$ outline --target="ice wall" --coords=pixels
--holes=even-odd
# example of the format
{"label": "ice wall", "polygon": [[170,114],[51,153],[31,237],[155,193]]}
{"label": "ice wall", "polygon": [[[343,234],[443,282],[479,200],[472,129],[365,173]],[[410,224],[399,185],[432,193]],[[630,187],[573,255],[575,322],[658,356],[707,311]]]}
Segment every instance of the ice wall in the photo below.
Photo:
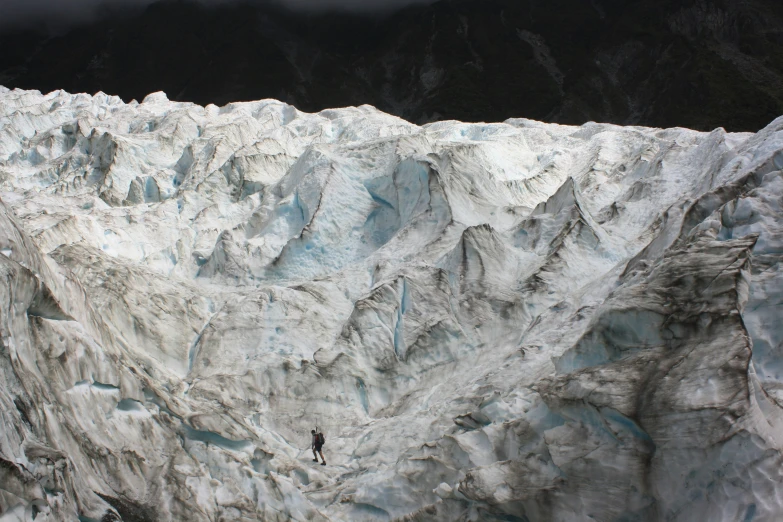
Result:
{"label": "ice wall", "polygon": [[[206,107],[170,102],[161,92],[131,105],[108,96],[0,90],[0,521],[434,520],[657,520],[774,521],[783,517],[783,268],[783,117],[755,135],[618,127],[591,123],[575,128],[514,119],[498,125],[443,122],[418,127],[366,106],[306,114],[274,100]],[[317,423],[327,434],[327,467],[313,464],[308,431]]]}

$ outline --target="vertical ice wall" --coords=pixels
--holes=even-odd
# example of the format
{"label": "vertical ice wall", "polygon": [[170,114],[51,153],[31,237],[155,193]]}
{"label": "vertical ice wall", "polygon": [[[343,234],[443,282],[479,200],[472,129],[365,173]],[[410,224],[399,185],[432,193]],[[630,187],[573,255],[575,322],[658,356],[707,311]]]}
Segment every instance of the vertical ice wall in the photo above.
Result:
{"label": "vertical ice wall", "polygon": [[[781,196],[783,192],[783,118],[754,135],[592,125],[569,127],[514,119],[498,125],[445,122],[418,127],[365,106],[306,114],[274,100],[206,107],[170,102],[160,93],[128,105],[114,97],[0,90],[0,415],[0,517],[4,520],[695,520],[775,520],[783,514],[781,463],[783,389],[780,316]],[[328,467],[312,466],[308,432],[316,423],[326,431]]]}

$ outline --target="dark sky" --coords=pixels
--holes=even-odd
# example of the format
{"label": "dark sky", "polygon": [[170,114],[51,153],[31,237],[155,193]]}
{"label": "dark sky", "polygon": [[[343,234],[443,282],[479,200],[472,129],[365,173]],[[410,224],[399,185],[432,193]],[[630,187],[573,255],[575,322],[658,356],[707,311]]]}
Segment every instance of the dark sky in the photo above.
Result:
{"label": "dark sky", "polygon": [[[5,29],[35,23],[44,23],[52,29],[62,29],[76,23],[94,18],[103,8],[141,8],[158,0],[0,0],[0,27]],[[195,0],[209,5],[237,1],[251,2],[256,1],[271,1],[298,10],[389,11],[414,3],[429,3],[435,0]]]}

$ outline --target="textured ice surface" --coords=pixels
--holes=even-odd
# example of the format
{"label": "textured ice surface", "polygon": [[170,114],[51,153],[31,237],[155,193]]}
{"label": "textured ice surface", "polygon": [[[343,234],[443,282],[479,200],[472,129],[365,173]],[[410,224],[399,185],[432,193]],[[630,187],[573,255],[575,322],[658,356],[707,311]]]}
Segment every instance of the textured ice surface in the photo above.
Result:
{"label": "textured ice surface", "polygon": [[[206,107],[170,102],[160,93],[131,105],[110,97],[0,90],[0,521],[432,520],[773,521],[783,518],[783,151],[783,117],[755,135],[593,125],[567,127],[517,119],[498,124],[439,123],[418,127],[365,106],[306,114],[274,100]],[[328,467],[313,466],[308,433],[315,423],[325,429]]]}

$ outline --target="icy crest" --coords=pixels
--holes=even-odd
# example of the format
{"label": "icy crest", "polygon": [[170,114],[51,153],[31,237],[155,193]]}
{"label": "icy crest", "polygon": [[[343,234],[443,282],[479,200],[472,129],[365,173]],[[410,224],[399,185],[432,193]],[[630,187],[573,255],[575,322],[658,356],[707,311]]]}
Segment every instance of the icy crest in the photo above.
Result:
{"label": "icy crest", "polygon": [[[161,92],[129,105],[114,97],[0,90],[0,519],[9,521],[456,520],[778,520],[783,513],[783,267],[783,117],[755,135],[594,125],[570,127],[514,119],[500,124],[435,123],[421,128],[366,106],[307,114],[273,100],[214,107],[170,102]],[[316,423],[326,432],[328,467],[313,466],[309,432]]]}

